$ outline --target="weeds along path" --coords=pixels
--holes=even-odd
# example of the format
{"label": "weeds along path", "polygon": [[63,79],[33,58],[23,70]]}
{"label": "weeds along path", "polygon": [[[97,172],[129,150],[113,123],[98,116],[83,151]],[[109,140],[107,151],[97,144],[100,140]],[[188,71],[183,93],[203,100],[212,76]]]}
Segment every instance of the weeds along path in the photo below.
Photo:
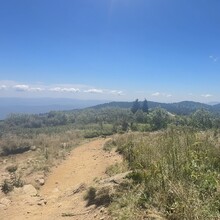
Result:
{"label": "weeds along path", "polygon": [[83,197],[85,193],[85,189],[93,184],[95,179],[105,178],[105,172],[106,168],[111,165],[122,160],[118,154],[114,152],[109,153],[103,150],[103,145],[109,139],[98,139],[82,145],[74,149],[66,159],[57,167],[53,168],[47,179],[45,184],[39,191],[39,195],[46,204],[42,203],[36,204],[32,204],[18,195],[9,208],[2,213],[0,218],[9,220],[12,219],[21,220],[25,219],[46,220],[71,219],[77,220],[90,219],[108,219],[107,214],[93,205],[89,207]]}

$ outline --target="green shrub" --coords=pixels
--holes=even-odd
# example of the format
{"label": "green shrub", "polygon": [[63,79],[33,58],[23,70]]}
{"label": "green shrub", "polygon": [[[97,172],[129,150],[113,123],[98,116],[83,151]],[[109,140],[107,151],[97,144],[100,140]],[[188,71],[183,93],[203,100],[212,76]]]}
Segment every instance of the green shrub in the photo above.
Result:
{"label": "green shrub", "polygon": [[114,147],[115,149],[116,145],[114,141],[115,140],[109,140],[107,141],[106,141],[103,147],[104,150],[107,151],[111,151]]}
{"label": "green shrub", "polygon": [[[156,209],[163,217],[164,215],[169,219],[207,219],[220,218],[219,200],[220,176],[220,159],[219,138],[216,138],[216,133],[209,131],[201,133],[186,127],[171,127],[163,132],[146,133],[142,134],[136,133],[119,136],[115,139],[115,143],[119,151],[128,163],[129,167],[133,171],[130,175],[134,185],[137,186],[134,197],[135,204],[132,205],[133,209],[141,209],[143,207],[149,209]],[[120,203],[121,196],[114,202]],[[113,213],[117,213],[116,209]],[[120,209],[117,211],[121,213]]]}
{"label": "green shrub", "polygon": [[5,179],[3,183],[1,185],[1,191],[6,194],[13,190],[14,187],[13,186],[10,181]]}
{"label": "green shrub", "polygon": [[24,182],[21,178],[21,176],[14,175],[16,176],[13,178],[13,186],[18,188],[19,187],[23,187],[24,183]]}
{"label": "green shrub", "polygon": [[88,131],[86,131],[84,135],[85,138],[91,138],[98,137],[102,134],[98,131],[94,131],[90,130]]}

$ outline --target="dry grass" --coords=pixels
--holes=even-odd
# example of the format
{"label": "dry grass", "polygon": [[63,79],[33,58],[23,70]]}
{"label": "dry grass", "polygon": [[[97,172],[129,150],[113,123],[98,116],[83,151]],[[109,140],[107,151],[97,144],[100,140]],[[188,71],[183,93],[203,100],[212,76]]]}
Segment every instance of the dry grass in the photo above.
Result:
{"label": "dry grass", "polygon": [[114,139],[114,143],[117,147],[119,152],[123,155],[133,173],[129,176],[133,181],[129,189],[121,192],[116,197],[110,208],[113,215],[118,219],[140,219],[145,216],[147,218],[147,211],[156,209],[162,218],[164,216],[168,219],[220,219],[220,195],[219,191],[220,185],[220,180],[219,176],[220,168],[220,147],[219,134],[215,132],[209,131],[201,133],[185,127],[170,127],[167,131],[152,133],[132,133],[119,136]]}
{"label": "dry grass", "polygon": [[[58,163],[62,160],[65,159],[69,152],[83,140],[81,133],[75,130],[65,130],[61,132],[33,133],[35,132],[23,133],[18,134],[14,133],[5,134],[1,137],[0,144],[0,148],[5,156],[2,156],[2,161],[7,161],[6,163],[2,168],[1,172],[4,172],[4,167],[5,166],[9,171],[14,168],[10,164],[16,164],[17,171],[13,173],[20,177],[19,181],[23,181],[35,184],[35,175],[41,175],[45,176],[49,171],[51,167]],[[0,184],[5,186],[7,192],[7,184],[3,181],[7,182],[11,180],[0,179]],[[28,151],[22,151],[26,147]]]}

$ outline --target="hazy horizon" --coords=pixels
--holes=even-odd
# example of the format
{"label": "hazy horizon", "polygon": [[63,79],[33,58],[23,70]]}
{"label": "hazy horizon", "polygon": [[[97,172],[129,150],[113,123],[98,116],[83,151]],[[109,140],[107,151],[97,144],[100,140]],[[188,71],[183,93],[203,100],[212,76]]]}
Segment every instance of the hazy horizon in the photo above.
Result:
{"label": "hazy horizon", "polygon": [[[52,101],[52,103],[59,103],[59,101],[69,104],[69,101],[90,102],[108,103],[111,102],[132,102],[136,100],[137,99],[140,101],[144,101],[145,99],[148,101],[152,102],[171,103],[176,103],[188,101],[191,102],[197,102],[205,104],[212,105],[219,104],[220,102],[220,101],[209,101],[205,102],[187,99],[180,100],[176,101],[157,101],[153,99],[141,98],[141,99],[137,97],[133,99],[127,99],[129,100],[124,99],[116,100],[118,99],[113,100],[115,99],[83,99],[67,97],[14,97],[16,96],[10,97],[1,97],[0,95],[0,100],[16,100],[29,101],[33,103],[34,103],[36,100],[38,104],[45,104],[40,102],[43,100],[44,101],[48,101],[48,100]],[[3,102],[0,102],[0,106],[2,103]],[[56,102],[53,102],[54,100]],[[47,102],[46,104],[48,104]],[[21,103],[22,105],[22,102]]]}

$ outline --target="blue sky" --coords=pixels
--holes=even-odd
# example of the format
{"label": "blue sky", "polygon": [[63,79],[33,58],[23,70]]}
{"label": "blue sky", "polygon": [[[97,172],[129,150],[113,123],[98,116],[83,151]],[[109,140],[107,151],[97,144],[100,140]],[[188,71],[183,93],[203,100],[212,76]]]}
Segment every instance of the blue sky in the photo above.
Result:
{"label": "blue sky", "polygon": [[0,0],[0,97],[61,97],[85,99],[122,100],[132,100],[136,98],[168,102],[187,100],[207,102],[220,101],[220,0],[214,0],[68,0]]}

